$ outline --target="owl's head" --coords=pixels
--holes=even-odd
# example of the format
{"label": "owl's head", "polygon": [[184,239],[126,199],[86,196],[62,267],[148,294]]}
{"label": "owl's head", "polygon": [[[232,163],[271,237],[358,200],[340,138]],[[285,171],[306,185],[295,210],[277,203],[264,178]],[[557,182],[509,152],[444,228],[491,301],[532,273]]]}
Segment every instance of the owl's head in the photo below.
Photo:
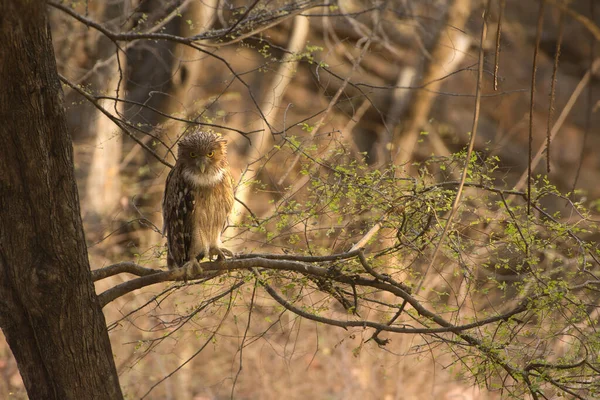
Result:
{"label": "owl's head", "polygon": [[218,134],[211,132],[205,132],[197,130],[181,139],[178,146],[178,159],[177,164],[181,163],[184,168],[184,171],[197,177],[202,181],[210,182],[216,179],[220,181],[223,175],[224,170],[227,166],[227,141]]}

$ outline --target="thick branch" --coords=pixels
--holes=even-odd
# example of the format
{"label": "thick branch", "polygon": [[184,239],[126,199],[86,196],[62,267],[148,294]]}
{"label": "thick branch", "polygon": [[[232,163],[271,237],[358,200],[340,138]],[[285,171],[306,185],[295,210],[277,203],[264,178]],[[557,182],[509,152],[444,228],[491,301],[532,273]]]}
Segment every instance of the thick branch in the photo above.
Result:
{"label": "thick branch", "polygon": [[[159,272],[126,282],[103,292],[100,296],[102,306],[125,294],[143,287],[166,281],[177,281],[199,279],[210,279],[224,272],[243,269],[260,268],[291,271],[334,280],[340,283],[369,287],[389,292],[408,301],[420,314],[432,317],[436,315],[427,310],[409,295],[410,288],[403,284],[393,284],[374,279],[369,279],[356,275],[349,276],[336,272],[332,273],[329,269],[302,262],[289,260],[278,260],[257,257],[245,259],[235,259],[224,262],[207,262],[200,264],[201,270],[194,270],[192,266],[185,267],[163,272]],[[131,268],[127,272],[133,273],[136,269]]]}
{"label": "thick branch", "polygon": [[143,267],[139,265],[132,262],[121,262],[103,268],[92,271],[92,279],[94,282],[112,276],[122,273],[129,273],[138,276],[145,276],[157,274],[162,271],[159,270]]}
{"label": "thick branch", "polygon": [[[452,324],[426,308],[416,299],[409,295],[404,284],[383,282],[378,279],[369,279],[356,275],[350,276],[339,273],[331,273],[328,269],[297,261],[268,259],[260,257],[229,260],[225,262],[207,262],[200,264],[202,270],[194,270],[192,266],[162,272],[149,269],[130,263],[123,263],[110,266],[98,271],[117,271],[145,274],[145,276],[123,283],[105,291],[99,297],[102,306],[134,290],[161,282],[194,279],[211,279],[225,272],[243,269],[250,270],[260,268],[267,270],[284,270],[328,279],[340,283],[372,288],[389,292],[403,299],[408,303],[422,316],[440,326],[442,328],[409,328],[387,325],[369,321],[338,321],[313,315],[300,310],[292,305],[282,304],[299,315],[322,322],[341,327],[362,326],[398,333],[438,333],[449,332],[458,333],[465,330],[503,320],[507,320],[513,316],[527,310],[530,300],[525,300],[512,310],[503,314],[469,324],[458,326]],[[279,299],[264,286],[266,290],[280,303]],[[97,272],[98,276],[105,273]]]}

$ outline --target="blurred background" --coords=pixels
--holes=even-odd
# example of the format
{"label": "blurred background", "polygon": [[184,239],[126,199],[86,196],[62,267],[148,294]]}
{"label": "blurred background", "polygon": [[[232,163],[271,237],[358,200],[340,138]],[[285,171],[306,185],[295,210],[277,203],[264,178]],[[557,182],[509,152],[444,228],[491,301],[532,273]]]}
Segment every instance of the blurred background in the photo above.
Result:
{"label": "blurred background", "polygon": [[[547,1],[542,9],[539,1],[469,0],[312,1],[156,0],[90,1],[49,4],[53,40],[59,72],[64,79],[65,103],[75,151],[75,168],[92,269],[127,260],[158,269],[166,264],[161,211],[163,187],[179,138],[196,125],[222,133],[229,140],[229,161],[236,181],[238,202],[225,233],[225,246],[236,252],[305,252],[308,245],[279,240],[249,226],[249,221],[267,219],[276,214],[283,200],[310,184],[306,154],[328,163],[341,147],[344,163],[359,162],[367,171],[398,165],[406,176],[417,176],[420,164],[434,157],[447,157],[466,148],[472,129],[480,47],[484,53],[481,112],[475,146],[477,158],[498,157],[498,167],[491,175],[507,188],[518,187],[527,168],[530,127],[534,156],[541,148],[543,157],[532,166],[534,174],[546,174],[559,190],[592,207],[600,194],[600,156],[599,69],[600,5],[593,0]],[[420,336],[394,335],[388,345],[380,349],[364,330],[343,330],[290,316],[250,284],[232,291],[232,281],[225,278],[200,285],[155,285],[124,296],[104,308],[125,398],[172,399],[405,399],[500,399],[504,393],[473,382],[448,351]],[[7,345],[0,343],[0,398],[27,398]],[[334,251],[347,251],[357,238],[334,235],[319,239],[319,244]],[[166,40],[134,38],[116,41],[115,33],[163,33]],[[127,279],[121,276],[97,282],[98,293]],[[533,113],[530,119],[533,56],[537,64]],[[482,17],[487,6],[487,36],[481,45]],[[551,211],[565,208],[558,199],[545,204]],[[177,38],[197,38],[192,47]],[[549,132],[552,136],[549,153],[545,147]],[[309,300],[318,303],[318,292]]]}

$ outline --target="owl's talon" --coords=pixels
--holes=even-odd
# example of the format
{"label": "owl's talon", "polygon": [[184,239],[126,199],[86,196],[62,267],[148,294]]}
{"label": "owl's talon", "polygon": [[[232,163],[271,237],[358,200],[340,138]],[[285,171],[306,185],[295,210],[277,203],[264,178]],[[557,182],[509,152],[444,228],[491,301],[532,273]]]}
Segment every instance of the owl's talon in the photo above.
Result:
{"label": "owl's talon", "polygon": [[215,248],[217,247],[210,249],[211,256],[216,255],[216,261],[223,261],[226,259],[226,255],[231,258],[233,258],[234,254],[229,250],[225,248]]}
{"label": "owl's talon", "polygon": [[233,252],[226,248],[220,248],[221,252],[225,255],[230,258],[234,258],[235,256]]}
{"label": "owl's talon", "polygon": [[186,284],[188,280],[192,279],[196,276],[203,272],[203,269],[197,259],[192,259],[184,264],[182,268],[184,269],[184,273],[183,278]]}

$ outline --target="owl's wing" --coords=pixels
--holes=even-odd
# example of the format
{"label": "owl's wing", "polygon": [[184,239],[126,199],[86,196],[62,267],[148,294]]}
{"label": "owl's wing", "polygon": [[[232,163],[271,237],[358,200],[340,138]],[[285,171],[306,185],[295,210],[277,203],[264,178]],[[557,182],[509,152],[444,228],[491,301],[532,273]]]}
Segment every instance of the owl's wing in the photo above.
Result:
{"label": "owl's wing", "polygon": [[227,168],[224,181],[226,188],[225,204],[226,216],[230,214],[233,208],[235,199],[235,195],[234,188],[235,184],[234,179],[229,170]]}
{"label": "owl's wing", "polygon": [[169,256],[174,262],[179,267],[183,266],[189,259],[193,226],[193,213],[195,202],[193,190],[186,182],[181,175],[181,170],[176,167],[168,174],[163,202],[163,218],[164,222],[163,231],[167,237]]}

